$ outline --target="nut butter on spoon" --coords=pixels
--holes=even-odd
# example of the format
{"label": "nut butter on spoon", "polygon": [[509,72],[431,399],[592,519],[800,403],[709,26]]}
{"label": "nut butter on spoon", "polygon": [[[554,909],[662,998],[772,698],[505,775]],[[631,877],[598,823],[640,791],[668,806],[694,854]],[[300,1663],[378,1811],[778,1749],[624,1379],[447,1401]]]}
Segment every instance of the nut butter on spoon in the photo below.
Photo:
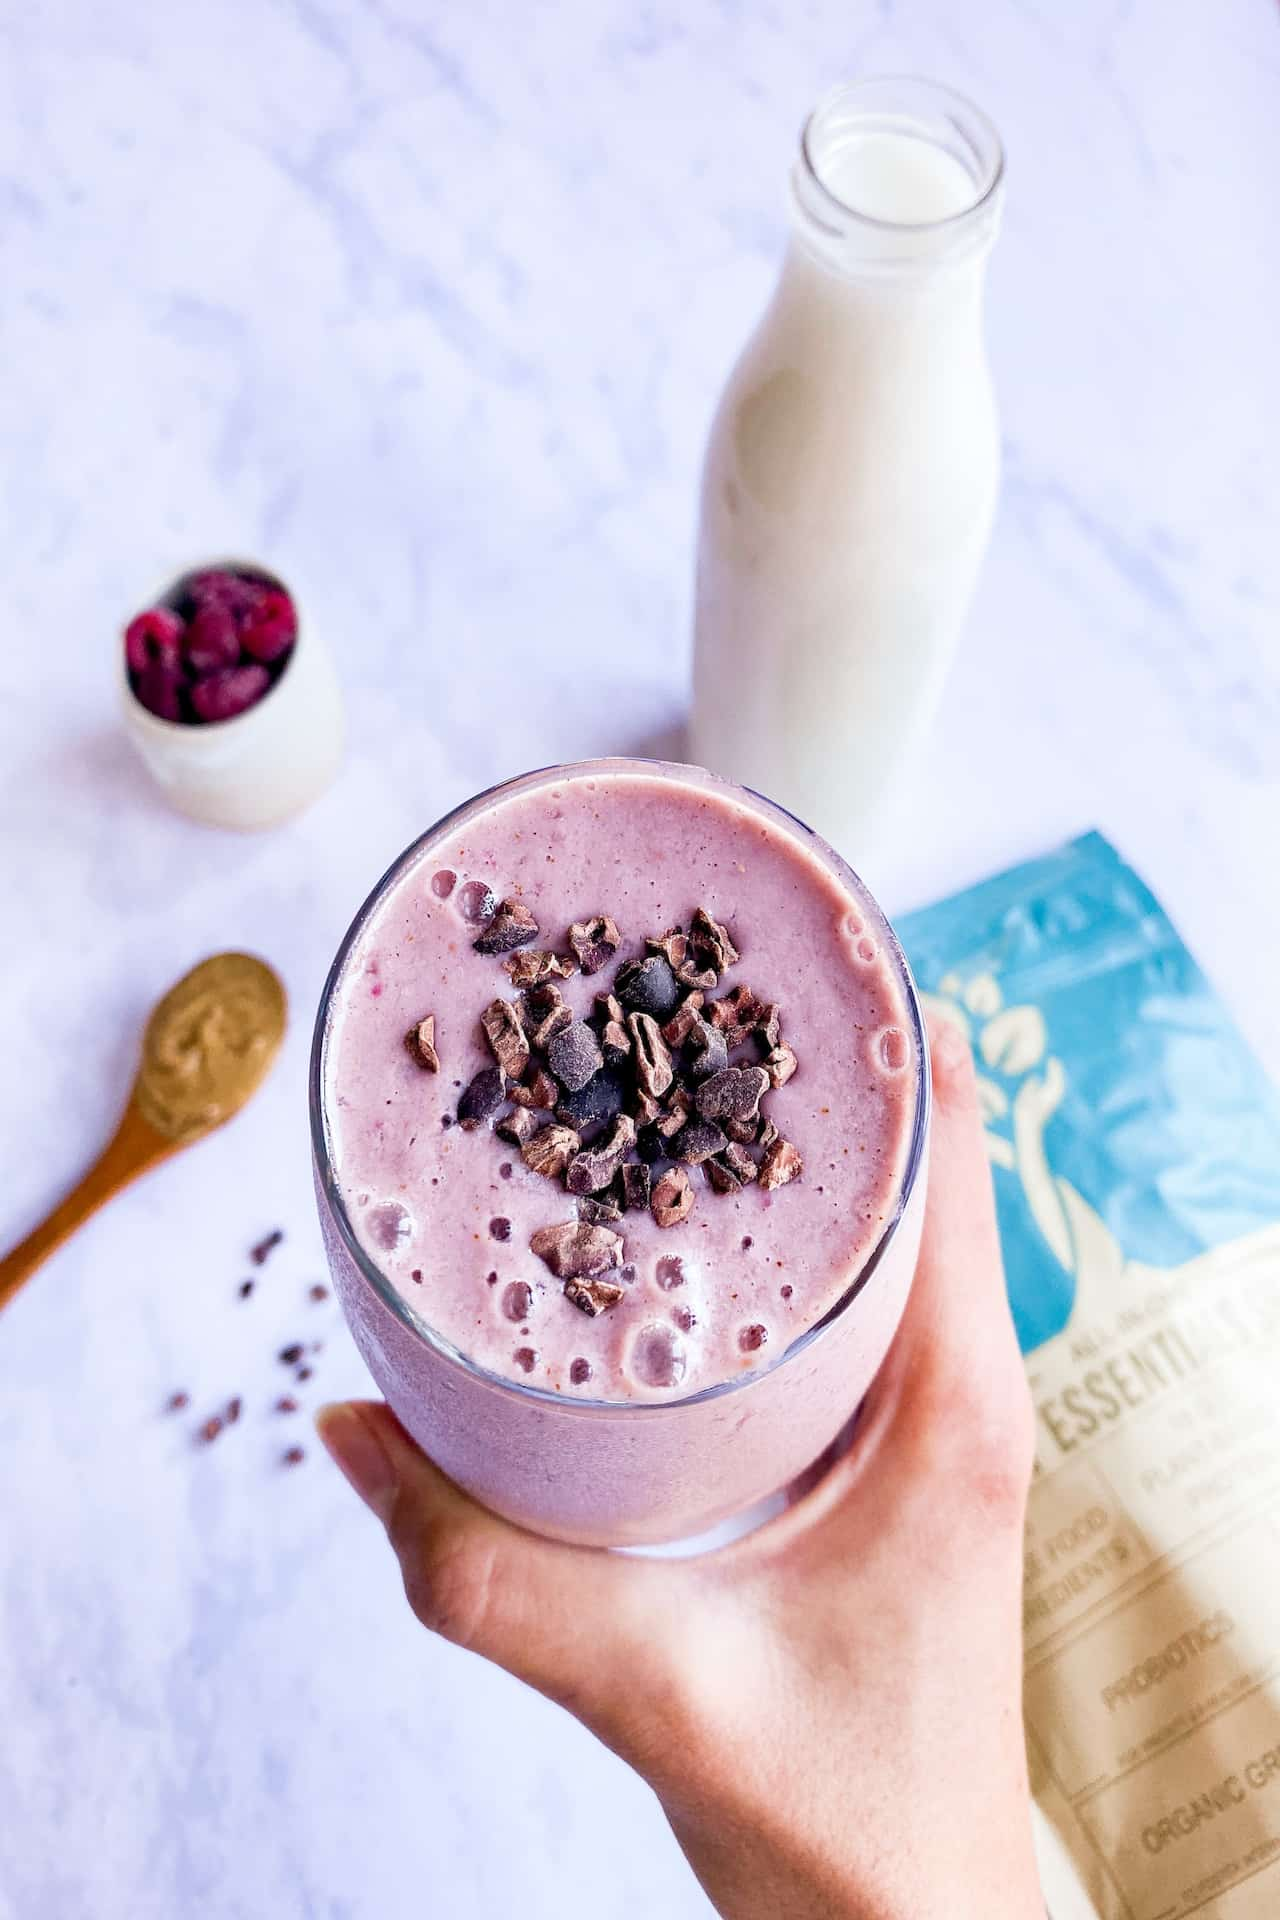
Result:
{"label": "nut butter on spoon", "polygon": [[70,1195],[0,1263],[0,1309],[8,1302],[38,1265],[109,1199],[145,1172],[231,1119],[258,1089],[276,1057],[286,1025],[286,994],[278,975],[264,962],[248,954],[227,951],[204,960],[176,983],[152,1011],[144,1035],[141,1063],[120,1125],[101,1156]]}

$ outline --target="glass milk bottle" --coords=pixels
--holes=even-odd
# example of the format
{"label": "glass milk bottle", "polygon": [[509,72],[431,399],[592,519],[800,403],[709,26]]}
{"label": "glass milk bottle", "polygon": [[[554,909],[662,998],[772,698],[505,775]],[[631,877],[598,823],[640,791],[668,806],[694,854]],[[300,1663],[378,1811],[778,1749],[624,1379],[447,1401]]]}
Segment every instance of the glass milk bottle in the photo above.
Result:
{"label": "glass milk bottle", "polygon": [[805,125],[792,175],[792,233],[774,297],[730,379],[712,427],[704,475],[696,602],[692,757],[712,770],[770,794],[856,860],[880,802],[931,721],[988,540],[999,480],[998,426],[982,337],[984,266],[999,223],[1003,158],[995,129],[975,107],[943,86],[905,78],[842,85],[821,102]]}

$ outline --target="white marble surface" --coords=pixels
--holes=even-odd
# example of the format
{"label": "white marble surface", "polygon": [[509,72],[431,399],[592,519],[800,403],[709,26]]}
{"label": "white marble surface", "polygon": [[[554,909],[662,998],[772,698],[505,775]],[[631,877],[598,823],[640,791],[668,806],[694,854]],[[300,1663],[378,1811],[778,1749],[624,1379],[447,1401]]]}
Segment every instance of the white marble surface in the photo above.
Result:
{"label": "white marble surface", "polygon": [[[1007,435],[1007,484],[997,538],[928,771],[868,876],[892,908],[914,903],[1090,823],[1109,830],[1161,891],[1273,1070],[1280,1070],[1277,431],[1275,181],[1280,172],[1280,29],[1268,0],[1165,0],[993,0],[977,14],[941,0],[450,6],[411,0],[230,0],[205,8],[62,0],[0,18],[0,256],[3,272],[0,846],[5,901],[0,1241],[24,1232],[98,1148],[125,1089],[144,1008],[196,956],[235,943],[264,951],[287,976],[295,1017],[283,1066],[242,1122],[134,1191],[49,1265],[0,1325],[0,1912],[5,1920],[500,1917],[689,1920],[707,1910],[646,1791],[550,1706],[412,1627],[375,1530],[318,1456],[282,1473],[276,1346],[313,1331],[326,1337],[307,1402],[362,1385],[332,1307],[303,1300],[322,1263],[309,1192],[302,1090],[310,1014],[333,945],[374,873],[445,804],[525,764],[668,739],[682,717],[696,465],[717,388],[770,283],[792,134],[809,99],[846,72],[928,70],[973,93],[1008,137],[1009,215],[991,275],[991,340]],[[161,811],[127,754],[110,695],[117,620],[174,561],[222,550],[257,552],[293,579],[333,640],[349,694],[354,746],[341,783],[296,826],[250,841],[196,829]],[[181,1384],[202,1412],[240,1391],[245,1419],[206,1454],[156,1409]],[[277,1222],[289,1233],[252,1301],[234,1299],[248,1242]]]}

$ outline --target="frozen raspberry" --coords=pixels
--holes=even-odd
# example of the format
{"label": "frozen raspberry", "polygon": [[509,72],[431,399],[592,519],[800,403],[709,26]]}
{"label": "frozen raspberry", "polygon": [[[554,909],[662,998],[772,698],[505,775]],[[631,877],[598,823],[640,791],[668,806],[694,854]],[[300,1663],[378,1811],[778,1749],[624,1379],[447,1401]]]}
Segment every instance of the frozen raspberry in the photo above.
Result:
{"label": "frozen raspberry", "polygon": [[152,665],[161,664],[171,669],[178,669],[183,631],[183,622],[176,613],[165,607],[155,607],[139,613],[127,626],[124,636],[127,662],[130,672],[140,675]]}
{"label": "frozen raspberry", "polygon": [[197,682],[191,689],[190,698],[192,707],[199,720],[208,723],[226,720],[238,716],[254,705],[269,688],[270,677],[265,667],[255,663],[216,672]]}
{"label": "frozen raspberry", "polygon": [[246,614],[240,626],[240,642],[246,652],[259,662],[270,663],[282,658],[296,641],[297,629],[295,611],[289,595],[282,590],[272,588],[264,594],[259,604]]}
{"label": "frozen raspberry", "polygon": [[215,604],[225,607],[237,618],[242,618],[259,604],[268,590],[265,583],[219,569],[207,569],[193,576],[186,589],[197,608]]}
{"label": "frozen raspberry", "polygon": [[240,647],[234,615],[229,606],[218,600],[208,600],[199,604],[185,634],[183,650],[188,665],[193,673],[202,676],[237,666],[240,658]]}
{"label": "frozen raspberry", "polygon": [[160,661],[154,661],[146,666],[135,678],[134,689],[137,698],[146,709],[158,717],[170,721],[178,721],[181,717],[181,694],[185,681],[179,669]]}

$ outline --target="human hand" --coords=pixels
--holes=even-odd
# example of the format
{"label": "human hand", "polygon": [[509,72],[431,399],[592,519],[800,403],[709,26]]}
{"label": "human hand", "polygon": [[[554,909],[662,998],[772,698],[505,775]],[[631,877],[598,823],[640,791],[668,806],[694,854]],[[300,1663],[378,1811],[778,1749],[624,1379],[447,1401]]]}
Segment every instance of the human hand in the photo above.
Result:
{"label": "human hand", "polygon": [[1021,1711],[1020,1609],[1023,1523],[1032,1452],[1032,1414],[1004,1290],[990,1182],[968,1049],[954,1028],[939,1028],[932,1043],[935,1109],[922,1251],[902,1327],[861,1411],[854,1447],[782,1515],[724,1550],[688,1561],[640,1559],[546,1541],[486,1512],[439,1474],[383,1405],[349,1404],[322,1413],[320,1434],[345,1475],[388,1529],[411,1606],[424,1625],[500,1664],[570,1710],[651,1783],[697,1876],[725,1920],[1029,1920],[1044,1913],[1033,1857]]}

